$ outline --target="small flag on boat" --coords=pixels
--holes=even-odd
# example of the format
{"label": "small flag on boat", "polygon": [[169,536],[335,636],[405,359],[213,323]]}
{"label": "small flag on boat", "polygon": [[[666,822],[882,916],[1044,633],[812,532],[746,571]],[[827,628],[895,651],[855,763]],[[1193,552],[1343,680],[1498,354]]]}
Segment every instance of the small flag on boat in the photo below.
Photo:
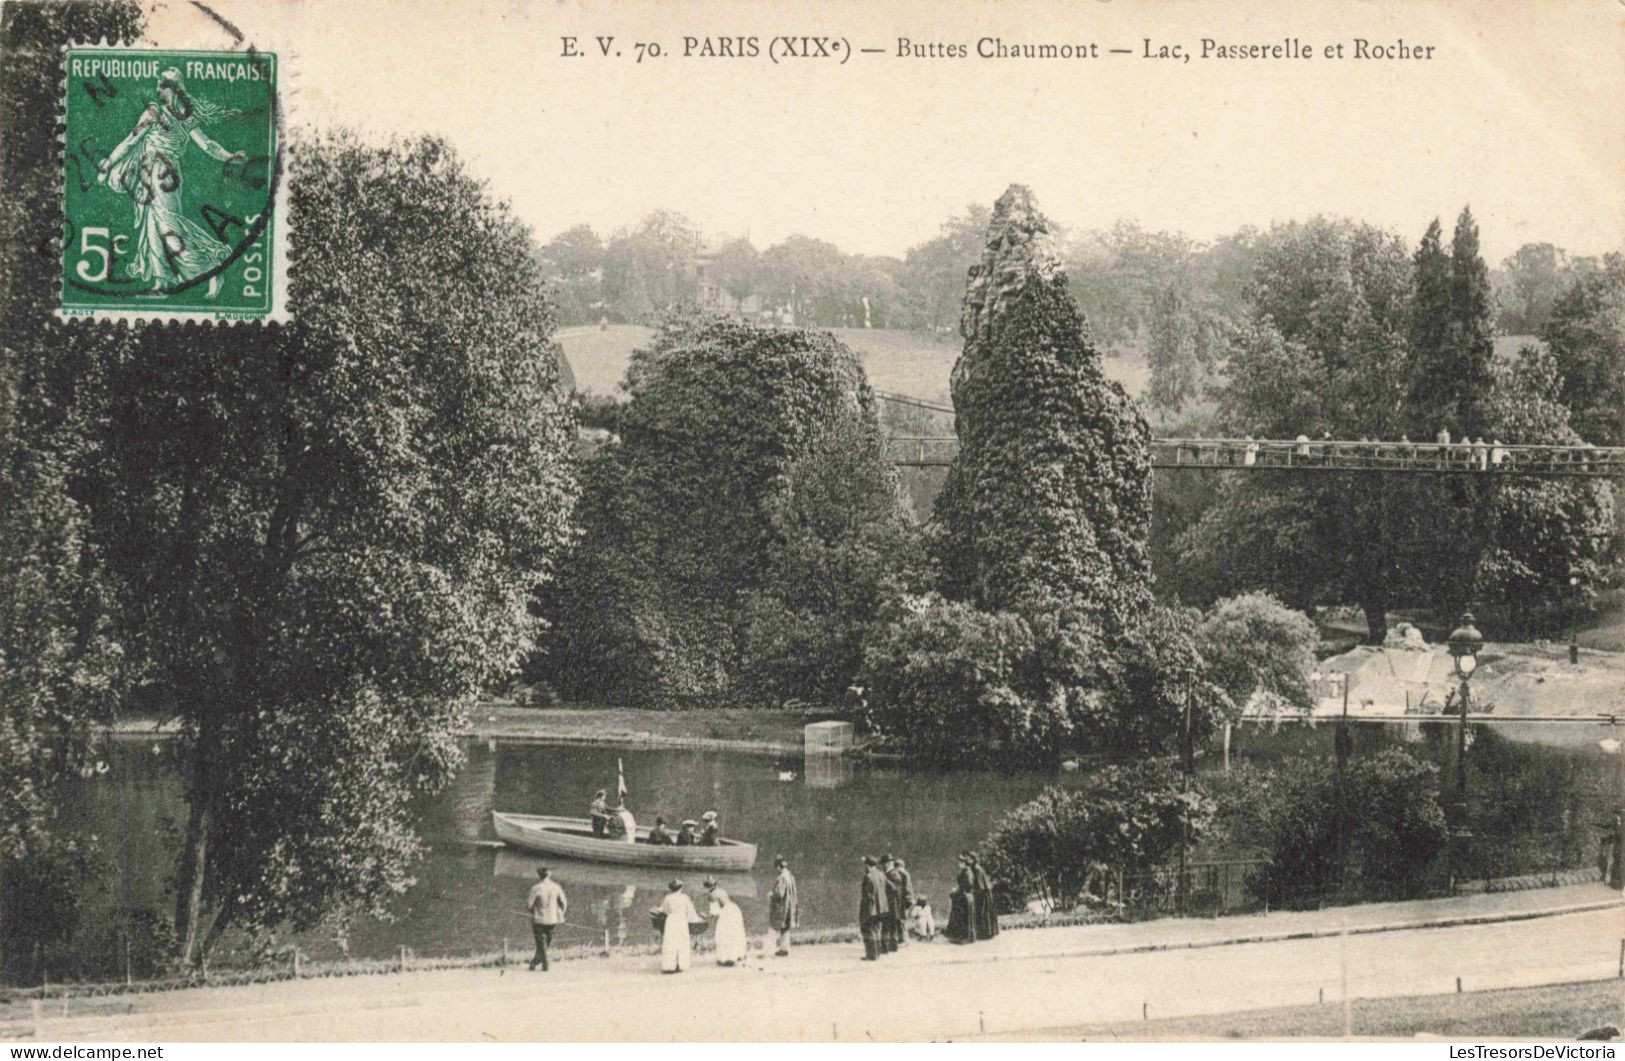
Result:
{"label": "small flag on boat", "polygon": [[624,777],[624,771],[621,760],[618,756],[617,761],[617,797],[623,800],[627,793],[627,789]]}

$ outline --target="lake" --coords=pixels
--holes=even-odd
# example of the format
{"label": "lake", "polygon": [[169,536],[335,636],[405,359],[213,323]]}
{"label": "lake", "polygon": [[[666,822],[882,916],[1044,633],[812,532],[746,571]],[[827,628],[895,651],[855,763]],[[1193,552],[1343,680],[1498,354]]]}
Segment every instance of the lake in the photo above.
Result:
{"label": "lake", "polygon": [[[787,856],[798,878],[804,928],[848,926],[855,922],[861,854],[890,852],[906,860],[916,885],[944,920],[957,851],[977,845],[1002,814],[1051,784],[1082,784],[1084,772],[933,771],[846,760],[829,763],[689,750],[623,750],[526,743],[471,743],[466,765],[449,787],[417,808],[421,833],[433,849],[416,870],[417,883],[398,903],[394,922],[355,924],[347,941],[352,957],[390,957],[404,944],[423,957],[490,952],[508,938],[516,949],[530,946],[524,902],[541,857],[492,846],[491,810],[584,817],[595,788],[614,788],[617,757],[624,763],[631,807],[642,825],[661,814],[671,823],[715,809],[726,834],[755,842],[761,850],[753,872],[723,878],[753,933],[763,932],[775,854]],[[178,825],[185,818],[165,741],[115,741],[107,773],[83,782],[71,813],[99,835],[110,863],[102,886],[87,898],[86,933],[53,962],[60,974],[109,960],[93,953],[128,910],[169,910]],[[1619,759],[1596,745],[1619,731],[1572,725],[1561,734],[1568,748],[1479,737],[1469,755],[1471,785],[1483,815],[1527,803],[1518,827],[1536,834],[1561,827],[1583,832],[1620,787]],[[659,901],[668,872],[549,860],[570,899],[569,925],[556,937],[560,945],[629,941],[654,940],[647,911]],[[1231,750],[1236,761],[1331,755],[1332,726],[1239,731]],[[1415,752],[1442,764],[1449,785],[1455,734],[1439,732],[1410,734]],[[1406,738],[1398,726],[1355,726],[1357,756]],[[318,959],[338,957],[342,948],[331,936],[314,933],[299,939],[306,953]],[[1222,769],[1217,752],[1204,757],[1201,770]],[[700,879],[684,881],[700,905]]]}

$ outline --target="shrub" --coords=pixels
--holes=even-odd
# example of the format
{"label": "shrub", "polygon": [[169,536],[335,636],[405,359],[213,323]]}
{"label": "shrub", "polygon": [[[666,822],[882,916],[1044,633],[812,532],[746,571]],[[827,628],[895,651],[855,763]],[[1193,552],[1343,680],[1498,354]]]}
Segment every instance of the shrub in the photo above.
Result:
{"label": "shrub", "polygon": [[870,733],[895,740],[914,755],[941,762],[996,758],[1012,760],[1052,756],[1070,729],[1065,703],[1034,681],[1036,639],[1024,619],[1010,612],[987,612],[931,594],[900,597],[888,603],[884,620],[866,648],[861,681],[866,701],[863,720]]}
{"label": "shrub", "polygon": [[1062,907],[1074,905],[1088,892],[1092,879],[1118,869],[1129,875],[1141,874],[1168,863],[1182,839],[1194,844],[1206,833],[1214,817],[1214,802],[1198,787],[1187,791],[1181,775],[1166,762],[1150,762],[1132,766],[1109,766],[1094,776],[1087,787],[1079,789],[1046,788],[1039,796],[1005,815],[981,844],[980,855],[999,889],[1001,905],[1013,910],[1034,892]]}
{"label": "shrub", "polygon": [[13,983],[38,982],[46,972],[49,949],[72,939],[81,925],[80,897],[102,867],[93,836],[43,834],[23,857],[0,856],[0,952],[5,958],[0,977]]}
{"label": "shrub", "polygon": [[1397,747],[1349,763],[1343,781],[1343,798],[1339,801],[1337,768],[1322,760],[1300,760],[1270,769],[1243,767],[1217,783],[1222,833],[1232,845],[1265,848],[1271,866],[1259,883],[1271,905],[1293,905],[1329,897],[1347,886],[1370,898],[1408,898],[1425,892],[1437,856],[1443,851],[1448,836],[1445,815],[1438,801],[1438,768]]}
{"label": "shrub", "polygon": [[1256,697],[1275,705],[1306,709],[1312,705],[1307,679],[1314,665],[1318,633],[1312,621],[1301,612],[1291,609],[1267,593],[1248,593],[1218,601],[1197,628],[1197,641],[1211,677],[1225,692],[1233,719]]}

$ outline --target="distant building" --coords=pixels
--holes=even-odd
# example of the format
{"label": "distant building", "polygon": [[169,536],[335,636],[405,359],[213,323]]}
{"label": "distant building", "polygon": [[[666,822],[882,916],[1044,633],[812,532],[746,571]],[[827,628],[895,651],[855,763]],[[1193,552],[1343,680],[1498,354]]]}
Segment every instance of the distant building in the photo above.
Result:
{"label": "distant building", "polygon": [[737,297],[722,284],[717,274],[716,259],[722,248],[735,237],[713,236],[701,240],[695,254],[694,267],[696,286],[696,302],[701,310],[753,318],[762,313],[761,295],[753,291],[741,299]]}

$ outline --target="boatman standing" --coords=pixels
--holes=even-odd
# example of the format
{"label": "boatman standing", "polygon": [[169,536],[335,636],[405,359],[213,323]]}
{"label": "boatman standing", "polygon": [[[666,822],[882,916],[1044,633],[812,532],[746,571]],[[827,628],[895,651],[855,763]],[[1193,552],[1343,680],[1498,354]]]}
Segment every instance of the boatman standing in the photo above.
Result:
{"label": "boatman standing", "polygon": [[601,838],[606,835],[609,815],[609,810],[606,798],[606,790],[601,789],[596,792],[589,809],[593,836]]}
{"label": "boatman standing", "polygon": [[554,929],[565,920],[568,903],[567,898],[562,888],[550,878],[550,869],[543,865],[537,869],[538,881],[530,891],[527,904],[532,916],[535,953],[528,966],[530,971],[534,971],[539,963],[544,972],[549,970],[548,949]]}

